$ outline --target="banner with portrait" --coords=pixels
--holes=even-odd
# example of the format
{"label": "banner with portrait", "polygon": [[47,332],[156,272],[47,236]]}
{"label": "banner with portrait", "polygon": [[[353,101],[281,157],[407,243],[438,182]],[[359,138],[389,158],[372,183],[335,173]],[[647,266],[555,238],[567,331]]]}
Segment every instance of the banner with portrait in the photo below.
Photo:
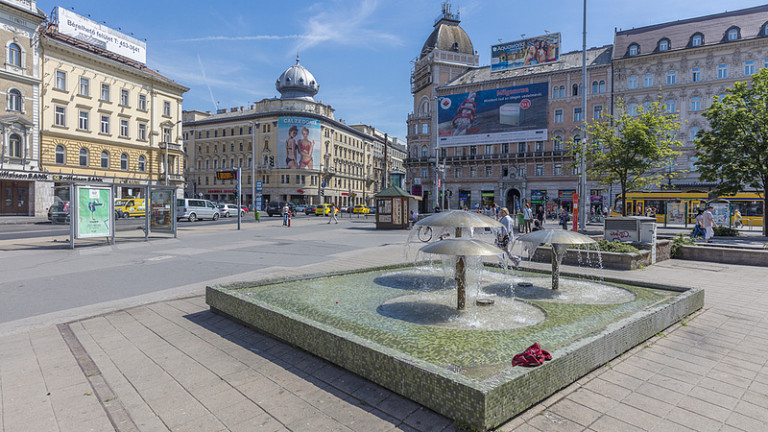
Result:
{"label": "banner with portrait", "polygon": [[491,72],[499,72],[514,68],[531,66],[555,62],[559,60],[560,50],[560,33],[554,33],[541,36],[504,43],[491,46]]}
{"label": "banner with portrait", "polygon": [[277,148],[278,160],[276,164],[278,168],[319,170],[321,161],[321,120],[299,117],[280,117],[278,121],[278,143]]}

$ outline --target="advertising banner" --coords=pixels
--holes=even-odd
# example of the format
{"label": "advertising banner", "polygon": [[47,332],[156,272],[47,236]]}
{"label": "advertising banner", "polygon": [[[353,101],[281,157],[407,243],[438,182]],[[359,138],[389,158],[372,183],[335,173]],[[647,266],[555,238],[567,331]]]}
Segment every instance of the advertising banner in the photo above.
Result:
{"label": "advertising banner", "polygon": [[76,191],[77,219],[75,236],[78,238],[107,237],[111,236],[112,193],[110,188],[77,187]]}
{"label": "advertising banner", "polygon": [[727,203],[709,203],[713,208],[712,212],[715,222],[719,226],[730,226],[729,222],[730,204],[726,202]]}
{"label": "advertising banner", "polygon": [[174,218],[173,212],[175,212],[175,190],[171,189],[150,189],[150,230],[154,232],[173,233],[173,226],[172,222]]}
{"label": "advertising banner", "polygon": [[666,207],[666,222],[670,224],[685,224],[685,203],[681,202],[667,202]]}
{"label": "advertising banner", "polygon": [[491,72],[498,72],[514,68],[536,65],[555,62],[559,60],[560,42],[560,32],[551,34],[494,45],[491,46]]}
{"label": "advertising banner", "polygon": [[544,83],[533,84],[449,95],[439,97],[438,122],[438,147],[445,147],[469,144],[489,144],[509,142],[543,141],[547,140],[548,102],[548,85]]}
{"label": "advertising banner", "polygon": [[280,117],[278,124],[278,159],[277,164],[278,168],[301,169],[319,169],[321,157],[321,120],[299,117]]}
{"label": "advertising banner", "polygon": [[63,34],[114,53],[141,63],[146,65],[146,43],[93,21],[61,7],[56,7],[56,13],[58,20],[58,31]]}

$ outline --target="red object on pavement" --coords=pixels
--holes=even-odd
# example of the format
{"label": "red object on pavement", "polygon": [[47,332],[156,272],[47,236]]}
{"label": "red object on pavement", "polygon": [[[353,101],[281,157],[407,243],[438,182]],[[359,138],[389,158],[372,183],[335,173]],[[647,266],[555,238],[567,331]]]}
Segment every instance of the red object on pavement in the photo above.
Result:
{"label": "red object on pavement", "polygon": [[527,367],[538,366],[544,363],[545,360],[550,360],[553,358],[548,351],[542,349],[538,343],[535,343],[529,347],[522,353],[517,354],[513,357],[512,366],[523,366]]}
{"label": "red object on pavement", "polygon": [[287,225],[290,229],[291,223],[291,217],[292,215],[290,211],[288,211],[287,214],[288,218],[287,222],[289,223]]}

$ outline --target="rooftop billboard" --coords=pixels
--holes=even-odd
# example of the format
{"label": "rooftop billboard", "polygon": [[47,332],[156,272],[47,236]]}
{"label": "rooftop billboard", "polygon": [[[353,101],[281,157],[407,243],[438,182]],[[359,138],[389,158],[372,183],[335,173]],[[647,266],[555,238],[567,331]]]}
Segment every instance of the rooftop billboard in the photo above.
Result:
{"label": "rooftop billboard", "polygon": [[547,140],[548,102],[548,83],[535,83],[527,85],[510,87],[440,96],[438,102],[438,146],[447,147],[468,144],[489,144],[509,142],[543,141]]}
{"label": "rooftop billboard", "polygon": [[546,35],[491,46],[491,72],[499,72],[515,68],[555,62],[559,60],[560,48],[560,32]]}
{"label": "rooftop billboard", "polygon": [[72,37],[92,45],[97,46],[106,50],[141,63],[146,65],[146,43],[143,42],[100,24],[61,7],[56,7],[57,24],[59,33]]}
{"label": "rooftop billboard", "polygon": [[277,166],[281,168],[314,170],[319,169],[321,160],[321,120],[301,117],[280,117],[278,121],[278,161]]}

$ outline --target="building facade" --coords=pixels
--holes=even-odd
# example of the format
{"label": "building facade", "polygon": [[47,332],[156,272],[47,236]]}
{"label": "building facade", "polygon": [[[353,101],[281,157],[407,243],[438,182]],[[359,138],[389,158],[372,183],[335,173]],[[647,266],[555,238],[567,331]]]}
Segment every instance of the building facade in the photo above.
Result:
{"label": "building facade", "polygon": [[367,125],[348,125],[334,117],[334,110],[331,106],[315,101],[314,96],[320,89],[313,75],[298,62],[283,72],[277,80],[276,87],[282,96],[278,99],[265,99],[247,107],[237,107],[215,113],[185,110],[183,126],[185,151],[188,159],[186,195],[224,202],[235,202],[237,198],[236,180],[217,180],[215,172],[241,168],[242,202],[264,209],[269,201],[289,201],[300,204],[334,203],[341,207],[372,203],[374,194],[381,190],[383,179],[383,152],[385,140],[392,145],[393,139]]}
{"label": "building facade", "polygon": [[681,124],[679,139],[683,142],[682,154],[668,166],[668,173],[679,173],[676,178],[670,176],[665,188],[689,191],[708,191],[715,185],[700,182],[695,165],[695,148],[693,141],[697,132],[708,127],[708,121],[701,115],[712,103],[713,97],[721,96],[737,81],[747,80],[762,67],[768,66],[768,6],[757,7],[616,32],[614,38],[613,72],[614,76],[614,104],[622,103],[630,113],[637,112],[644,105],[660,100],[668,112],[678,113]]}
{"label": "building facade", "polygon": [[40,28],[43,62],[43,88],[41,118],[41,168],[50,175],[54,186],[48,197],[51,203],[58,189],[74,181],[100,183],[116,186],[116,197],[145,197],[147,186],[171,186],[182,190],[184,183],[184,161],[181,140],[181,107],[183,95],[188,89],[150,69],[141,63],[62,33],[54,21]]}
{"label": "building facade", "polygon": [[41,174],[39,134],[40,68],[40,51],[36,34],[38,26],[47,18],[36,6],[36,0],[19,1],[15,0],[0,1],[0,41],[3,51],[4,65],[0,70],[0,90],[6,108],[0,117],[0,216],[29,216],[44,214],[46,207],[42,199],[47,189],[47,183],[37,181]]}

